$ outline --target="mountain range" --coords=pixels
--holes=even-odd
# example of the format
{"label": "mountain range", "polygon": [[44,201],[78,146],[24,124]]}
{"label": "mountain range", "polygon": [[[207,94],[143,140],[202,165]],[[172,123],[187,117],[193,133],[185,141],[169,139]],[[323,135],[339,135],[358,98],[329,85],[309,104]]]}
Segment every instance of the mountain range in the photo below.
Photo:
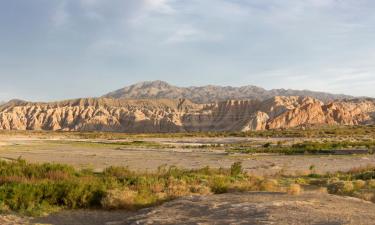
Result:
{"label": "mountain range", "polygon": [[19,100],[13,100],[0,106],[0,130],[42,130],[85,131],[140,132],[182,132],[205,131],[243,131],[273,129],[282,129],[298,127],[329,125],[375,125],[375,100],[368,98],[355,98],[351,96],[329,94],[320,92],[285,90],[281,89],[268,91],[255,86],[231,87],[210,86],[181,88],[173,86],[161,81],[139,83],[108,94],[99,98],[88,98],[45,103],[41,102],[30,102]]}
{"label": "mountain range", "polygon": [[325,102],[341,99],[353,99],[353,96],[333,94],[322,92],[317,92],[306,90],[277,89],[267,90],[260,87],[250,85],[241,87],[219,86],[210,85],[198,87],[178,87],[163,81],[150,81],[146,82],[142,82],[129,86],[123,88],[102,96],[106,98],[137,99],[188,99],[195,103],[210,103],[231,100],[246,100],[250,99],[265,100],[277,96],[306,96],[315,98]]}

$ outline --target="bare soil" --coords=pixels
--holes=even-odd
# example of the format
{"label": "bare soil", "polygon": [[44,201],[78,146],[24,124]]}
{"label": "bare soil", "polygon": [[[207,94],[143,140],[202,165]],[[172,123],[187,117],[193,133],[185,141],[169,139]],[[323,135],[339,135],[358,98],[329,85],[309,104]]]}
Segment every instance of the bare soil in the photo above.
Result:
{"label": "bare soil", "polygon": [[[375,155],[276,155],[258,154],[254,155],[246,154],[229,154],[222,150],[214,150],[190,147],[191,148],[183,148],[178,145],[173,148],[158,148],[121,147],[114,145],[97,145],[89,140],[82,140],[40,139],[33,137],[8,137],[0,136],[0,158],[7,160],[13,160],[20,157],[30,162],[35,162],[39,163],[50,162],[68,164],[78,168],[89,168],[99,171],[110,166],[121,166],[128,167],[132,170],[150,171],[154,170],[163,165],[175,166],[183,168],[201,168],[207,166],[215,168],[221,167],[226,168],[230,167],[234,162],[241,161],[245,170],[253,174],[262,175],[270,175],[279,173],[290,174],[302,174],[312,172],[308,170],[313,166],[314,172],[319,173],[342,171],[346,171],[357,167],[371,165],[375,165]],[[249,141],[249,138],[215,138],[210,140],[209,138],[191,139],[164,139],[147,139],[147,141],[151,141],[162,144],[169,143],[191,144],[220,143]],[[251,141],[262,141],[262,139],[256,138]]]}

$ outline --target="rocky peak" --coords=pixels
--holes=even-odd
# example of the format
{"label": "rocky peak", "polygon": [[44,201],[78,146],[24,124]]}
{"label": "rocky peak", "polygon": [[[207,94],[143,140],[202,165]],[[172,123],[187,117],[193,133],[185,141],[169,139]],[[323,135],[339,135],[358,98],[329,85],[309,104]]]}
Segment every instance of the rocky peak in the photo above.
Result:
{"label": "rocky peak", "polygon": [[256,86],[250,85],[238,87],[209,85],[204,86],[180,87],[175,86],[163,81],[158,80],[156,81],[151,81],[138,83],[104,95],[103,97],[110,98],[139,99],[164,98],[173,99],[185,98],[191,100],[196,103],[211,103],[234,99],[238,100],[255,99],[263,101],[276,96],[307,96],[315,98],[325,102],[336,100],[341,100],[346,98],[350,99],[354,98],[352,96],[338,95],[320,92],[316,92],[304,90],[279,89],[267,90]]}

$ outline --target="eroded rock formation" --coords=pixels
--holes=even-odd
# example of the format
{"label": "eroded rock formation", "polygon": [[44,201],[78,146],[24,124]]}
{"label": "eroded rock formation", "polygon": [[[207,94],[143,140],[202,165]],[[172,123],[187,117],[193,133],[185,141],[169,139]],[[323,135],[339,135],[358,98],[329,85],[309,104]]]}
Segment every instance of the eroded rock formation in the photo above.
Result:
{"label": "eroded rock formation", "polygon": [[366,125],[375,123],[375,101],[370,99],[352,100],[338,100],[326,104],[316,99],[309,97],[287,97],[277,96],[264,101],[252,100],[231,100],[218,103],[206,104],[195,104],[186,99],[174,100],[161,99],[155,100],[127,100],[99,98],[81,99],[49,103],[37,103],[18,101],[12,101],[0,107],[0,130],[52,130],[75,131],[107,131],[130,132],[173,132],[196,131],[243,131],[287,128],[310,125]]}

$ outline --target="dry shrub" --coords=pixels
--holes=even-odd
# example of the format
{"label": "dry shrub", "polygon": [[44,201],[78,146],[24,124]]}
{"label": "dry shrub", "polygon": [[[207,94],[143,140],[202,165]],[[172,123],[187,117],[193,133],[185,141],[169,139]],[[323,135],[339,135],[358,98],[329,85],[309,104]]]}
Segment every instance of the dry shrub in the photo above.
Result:
{"label": "dry shrub", "polygon": [[44,174],[45,178],[53,180],[65,180],[69,178],[70,176],[69,174],[63,171],[48,171],[45,175]]}
{"label": "dry shrub", "polygon": [[212,194],[212,193],[209,187],[202,185],[191,185],[190,188],[190,192],[195,194],[206,195]]}
{"label": "dry shrub", "polygon": [[366,182],[362,180],[356,180],[354,181],[353,182],[354,188],[357,189],[361,189],[365,187],[366,186]]}
{"label": "dry shrub", "polygon": [[0,176],[0,184],[11,183],[26,183],[30,182],[30,179],[25,178],[27,177],[13,176]]}
{"label": "dry shrub", "polygon": [[137,192],[127,189],[120,190],[116,189],[116,190],[108,190],[104,198],[102,199],[101,204],[105,209],[134,209],[134,204],[137,193]]}
{"label": "dry shrub", "polygon": [[168,197],[167,193],[163,192],[158,192],[160,193],[155,193],[155,195],[157,199],[162,201],[163,200],[167,199]]}
{"label": "dry shrub", "polygon": [[275,192],[280,190],[279,187],[278,181],[273,179],[265,179],[267,180],[263,180],[260,185],[260,190],[262,191]]}
{"label": "dry shrub", "polygon": [[368,187],[371,188],[375,188],[375,180],[368,180],[367,183]]}
{"label": "dry shrub", "polygon": [[297,178],[295,181],[296,183],[301,185],[305,185],[309,184],[309,181],[307,179],[300,177],[301,178]]}
{"label": "dry shrub", "polygon": [[355,197],[368,201],[375,201],[375,193],[371,192],[355,192],[354,197]]}
{"label": "dry shrub", "polygon": [[364,172],[373,170],[375,169],[373,165],[369,164],[365,166],[363,166],[355,167],[349,170],[348,172],[351,173],[356,174]]}
{"label": "dry shrub", "polygon": [[258,189],[259,188],[252,183],[244,182],[241,182],[230,185],[228,192],[240,192],[253,191],[257,191]]}
{"label": "dry shrub", "polygon": [[162,183],[154,183],[156,184],[152,184],[150,188],[153,193],[160,193],[164,191],[165,187]]}
{"label": "dry shrub", "polygon": [[216,176],[211,180],[210,187],[211,191],[216,194],[219,194],[226,193],[229,191],[230,187],[231,184],[229,179],[226,178],[228,177],[222,176]]}
{"label": "dry shrub", "polygon": [[166,192],[168,196],[173,198],[178,197],[185,196],[190,194],[190,191],[188,186],[185,181],[181,180],[177,180],[173,178],[170,178],[168,182],[168,184]]}
{"label": "dry shrub", "polygon": [[353,182],[349,181],[345,181],[344,184],[342,191],[345,193],[349,193],[353,191],[354,189],[354,187]]}
{"label": "dry shrub", "polygon": [[8,205],[7,206],[4,202],[0,202],[0,212],[1,214],[5,213],[9,213],[11,210]]}
{"label": "dry shrub", "polygon": [[340,181],[338,182],[333,183],[329,185],[328,185],[327,189],[329,193],[334,194],[347,194],[353,192],[354,188],[354,186],[352,182],[350,181]]}
{"label": "dry shrub", "polygon": [[302,193],[302,189],[300,185],[298,184],[291,184],[287,189],[287,193],[291,195],[300,195]]}

